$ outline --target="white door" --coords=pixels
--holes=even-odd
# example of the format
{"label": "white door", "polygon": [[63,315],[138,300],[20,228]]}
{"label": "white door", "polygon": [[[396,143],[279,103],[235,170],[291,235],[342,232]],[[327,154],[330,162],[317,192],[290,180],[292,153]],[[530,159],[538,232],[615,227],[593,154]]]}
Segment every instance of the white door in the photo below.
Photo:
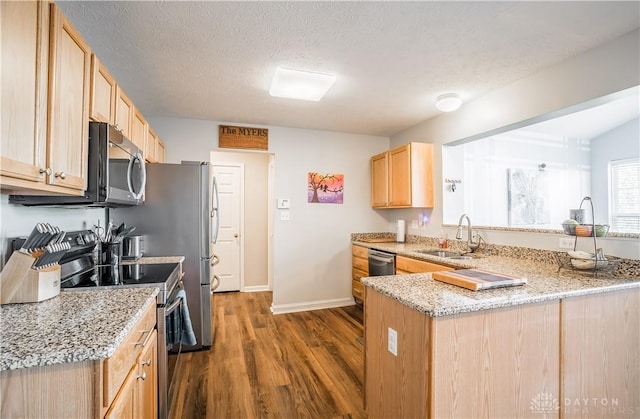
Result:
{"label": "white door", "polygon": [[213,245],[213,252],[219,259],[219,263],[212,267],[213,273],[220,279],[220,285],[215,292],[236,291],[241,290],[241,244],[242,240],[241,231],[241,204],[242,188],[243,166],[239,164],[213,164],[213,175],[216,179],[218,191],[218,209],[216,213],[219,218],[218,242]]}

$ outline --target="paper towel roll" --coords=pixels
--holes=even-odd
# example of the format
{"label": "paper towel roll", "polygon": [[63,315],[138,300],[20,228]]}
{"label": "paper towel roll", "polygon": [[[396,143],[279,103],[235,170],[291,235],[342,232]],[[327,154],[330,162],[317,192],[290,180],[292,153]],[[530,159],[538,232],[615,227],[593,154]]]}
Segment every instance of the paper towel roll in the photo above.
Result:
{"label": "paper towel roll", "polygon": [[404,242],[405,240],[405,221],[403,220],[398,220],[397,222],[396,241],[399,242]]}

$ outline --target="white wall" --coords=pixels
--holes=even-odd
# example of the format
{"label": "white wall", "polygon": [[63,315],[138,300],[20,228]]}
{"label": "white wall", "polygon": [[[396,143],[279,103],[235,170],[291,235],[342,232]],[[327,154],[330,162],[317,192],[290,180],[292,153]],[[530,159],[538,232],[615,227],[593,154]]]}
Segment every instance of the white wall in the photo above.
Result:
{"label": "white wall", "polygon": [[[275,210],[274,231],[274,259],[273,308],[275,312],[300,310],[347,304],[351,301],[351,267],[350,234],[354,232],[388,231],[387,213],[374,211],[370,206],[370,180],[369,157],[389,149],[389,138],[342,133],[267,126],[269,130],[269,152],[275,154],[274,198],[289,198],[291,203],[291,221],[279,221],[279,211]],[[251,126],[237,123],[168,118],[150,118],[150,123],[166,144],[168,161],[175,162],[182,160],[208,160],[210,151],[217,148],[219,124]],[[307,173],[311,171],[344,173],[344,204],[307,204]]]}
{"label": "white wall", "polygon": [[609,209],[607,204],[609,191],[608,188],[609,181],[608,170],[608,165],[610,161],[636,157],[640,156],[640,119],[637,118],[591,140],[591,160],[592,194],[596,221],[603,223],[609,223]]}
{"label": "white wall", "polygon": [[[558,112],[568,107],[579,107],[582,103],[640,85],[640,30],[636,30],[609,43],[591,50],[492,92],[464,105],[456,112],[440,115],[392,136],[391,148],[412,141],[421,141],[435,144],[434,151],[434,180],[436,208],[429,210],[430,222],[422,228],[416,228],[417,224],[410,224],[408,233],[436,237],[441,233],[443,220],[441,208],[443,193],[442,158],[441,145],[471,137],[482,137],[518,127],[525,121],[546,114]],[[557,250],[559,235],[538,233],[509,233],[495,231],[484,233],[489,242]],[[606,252],[617,256],[636,259],[640,258],[640,239],[606,239],[601,241]],[[388,230],[393,228],[396,219],[416,220],[421,210],[391,210]],[[450,238],[456,234],[454,230],[446,229]]]}
{"label": "white wall", "polygon": [[21,236],[27,236],[38,222],[46,222],[59,227],[63,230],[70,231],[90,228],[100,220],[101,225],[104,225],[104,209],[93,208],[91,209],[46,208],[36,207],[25,207],[8,203],[8,194],[3,192],[0,196],[0,243],[1,253],[0,266],[4,266],[4,262],[7,256],[8,242],[9,238]]}

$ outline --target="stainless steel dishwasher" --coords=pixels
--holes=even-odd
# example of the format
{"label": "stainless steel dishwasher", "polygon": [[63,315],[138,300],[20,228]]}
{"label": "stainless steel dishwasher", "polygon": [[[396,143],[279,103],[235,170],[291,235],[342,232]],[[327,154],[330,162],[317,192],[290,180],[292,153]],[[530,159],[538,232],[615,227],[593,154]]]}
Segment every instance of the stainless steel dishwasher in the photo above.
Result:
{"label": "stainless steel dishwasher", "polygon": [[369,276],[374,276],[395,275],[395,254],[387,252],[372,249],[368,249],[368,264]]}

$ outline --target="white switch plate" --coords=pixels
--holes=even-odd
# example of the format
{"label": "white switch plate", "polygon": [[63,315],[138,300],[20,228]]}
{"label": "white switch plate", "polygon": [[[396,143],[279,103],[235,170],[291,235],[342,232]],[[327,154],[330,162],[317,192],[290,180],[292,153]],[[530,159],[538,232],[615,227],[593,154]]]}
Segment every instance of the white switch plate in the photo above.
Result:
{"label": "white switch plate", "polygon": [[280,220],[283,221],[289,221],[290,219],[290,211],[286,210],[287,211],[280,211]]}
{"label": "white switch plate", "polygon": [[277,203],[277,208],[280,209],[286,209],[290,208],[290,200],[287,198],[278,198]]}
{"label": "white switch plate", "polygon": [[388,328],[388,351],[394,355],[395,356],[397,356],[398,345],[397,338],[397,331],[391,328]]}
{"label": "white switch plate", "polygon": [[574,249],[575,239],[562,237],[559,240],[559,248],[564,249]]}

